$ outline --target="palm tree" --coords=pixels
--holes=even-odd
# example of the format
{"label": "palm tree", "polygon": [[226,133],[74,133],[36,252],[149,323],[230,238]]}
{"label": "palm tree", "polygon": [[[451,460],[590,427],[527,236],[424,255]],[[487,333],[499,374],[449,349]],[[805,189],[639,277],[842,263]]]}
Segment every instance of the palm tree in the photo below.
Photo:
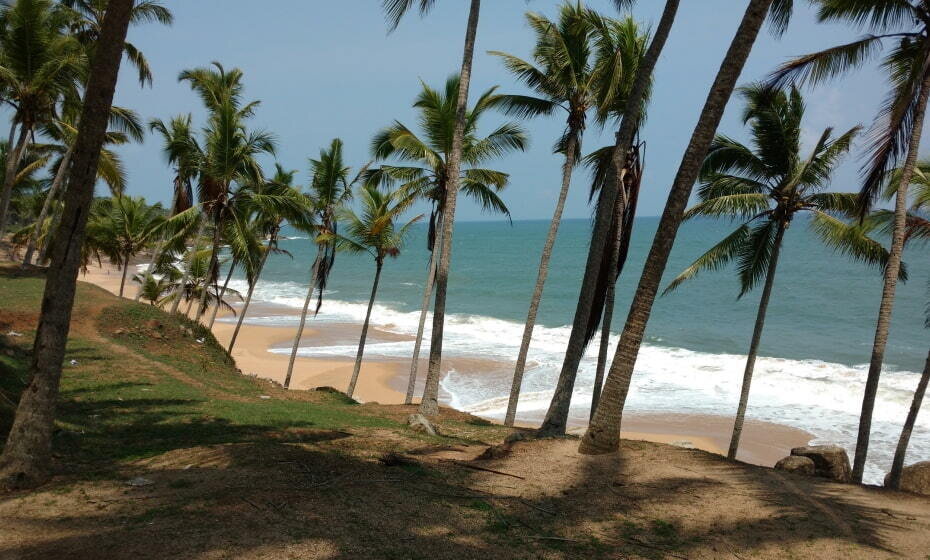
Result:
{"label": "palm tree", "polygon": [[[456,75],[446,80],[444,90],[436,90],[424,84],[414,104],[419,111],[423,130],[422,138],[404,124],[396,122],[378,132],[371,143],[375,160],[395,159],[406,165],[384,165],[364,172],[366,183],[392,186],[400,182],[400,189],[415,194],[431,206],[426,248],[431,252],[427,273],[405,402],[412,402],[419,361],[419,354],[436,271],[437,232],[441,231],[447,194],[448,162],[450,158],[456,115],[459,80]],[[495,93],[497,88],[490,88],[483,93],[467,113],[462,158],[467,168],[460,170],[461,191],[487,211],[509,216],[508,208],[498,194],[510,181],[506,173],[482,167],[488,160],[527,147],[526,133],[517,123],[505,123],[483,138],[477,134],[480,118],[490,109],[501,105],[505,97]]]}
{"label": "palm tree", "polygon": [[[101,27],[108,0],[62,0],[62,4],[70,9],[70,17],[69,26],[71,34],[86,47],[91,55],[94,47],[100,36]],[[134,5],[131,16],[130,25],[141,23],[158,23],[164,25],[172,25],[173,17],[169,9],[156,0],[140,0]],[[142,52],[133,44],[126,40],[124,47],[126,59],[137,69],[140,85],[152,84],[152,74],[147,60]]]}
{"label": "palm tree", "polygon": [[309,196],[312,202],[312,217],[306,220],[316,223],[316,235],[313,240],[317,247],[317,252],[310,271],[310,280],[297,331],[295,337],[283,386],[289,388],[300,340],[302,336],[307,314],[315,290],[318,294],[317,304],[314,313],[318,312],[322,303],[324,291],[335,260],[336,242],[338,231],[338,212],[352,197],[352,186],[355,181],[349,181],[350,168],[343,163],[343,143],[339,138],[332,140],[329,149],[321,149],[319,159],[310,159],[312,176],[309,188]]}
{"label": "palm tree", "polygon": [[[259,103],[255,101],[243,105],[241,100],[242,82],[242,72],[238,68],[227,71],[219,62],[213,62],[211,68],[199,68],[182,71],[178,81],[187,81],[193,90],[200,95],[209,112],[208,125],[204,131],[203,154],[200,170],[199,197],[206,213],[210,215],[210,224],[213,230],[212,242],[211,275],[216,275],[219,249],[225,222],[230,218],[231,202],[235,192],[247,185],[257,185],[263,182],[262,170],[255,159],[259,154],[274,154],[274,138],[266,132],[250,132],[246,129],[245,120],[251,117]],[[205,308],[206,290],[195,318],[199,321]]]}
{"label": "palm tree", "polygon": [[49,0],[18,0],[0,7],[0,87],[3,92],[3,100],[12,108],[13,114],[8,143],[12,148],[12,157],[8,157],[0,200],[0,239],[6,233],[7,215],[15,173],[26,147],[37,127],[48,121],[55,114],[57,104],[65,98],[70,98],[70,104],[79,105],[79,82],[86,65],[84,49],[76,39],[66,33],[67,14],[59,5]]}
{"label": "palm tree", "polygon": [[230,340],[228,348],[229,354],[234,349],[235,343],[251,302],[253,292],[263,270],[268,257],[273,252],[282,252],[278,247],[278,237],[282,223],[286,218],[291,226],[308,233],[314,230],[313,224],[311,220],[313,209],[313,201],[307,197],[300,194],[298,188],[293,186],[294,178],[296,171],[289,171],[276,162],[276,171],[269,185],[273,189],[283,191],[296,200],[296,212],[287,215],[276,212],[264,212],[257,208],[255,220],[258,228],[267,241],[266,245],[261,251],[261,255],[254,273],[247,278],[249,286],[244,304],[239,314],[238,321]]}
{"label": "palm tree", "polygon": [[[618,198],[621,205],[629,205],[620,195],[622,188],[622,174],[611,170],[598,195],[594,225],[579,296],[563,364],[551,402],[543,423],[539,430],[539,435],[561,435],[565,433],[576,374],[591,332],[593,306],[598,284],[603,281],[603,270],[604,252],[607,246],[613,247],[610,232],[617,216],[626,212],[625,207],[617,211]],[[654,69],[673,25],[679,5],[679,0],[667,0],[654,36],[636,71],[631,90],[622,109],[622,118],[611,156],[613,170],[623,170],[628,168],[627,159],[633,147],[635,134],[641,124]],[[616,0],[618,9],[630,1]],[[602,39],[609,39],[610,33],[601,33]],[[616,110],[613,104],[609,104],[610,109]]]}
{"label": "palm tree", "polygon": [[730,459],[736,458],[747,406],[754,368],[785,233],[795,218],[801,213],[811,213],[810,226],[832,246],[842,246],[845,251],[870,264],[881,266],[887,261],[887,254],[878,243],[837,219],[834,215],[855,212],[857,195],[853,193],[824,192],[839,159],[847,153],[861,127],[855,127],[834,138],[831,128],[824,130],[809,156],[804,157],[800,143],[805,107],[798,89],[773,92],[755,84],[740,91],[748,103],[742,119],[751,126],[751,146],[719,134],[707,154],[701,173],[700,202],[685,213],[685,220],[698,216],[728,217],[745,221],[732,233],[705,253],[673,280],[663,293],[668,293],[703,270],[717,270],[736,260],[741,289],[738,297],[745,295],[762,282],[763,288],[744,372],[740,398],[728,453]]}
{"label": "palm tree", "polygon": [[608,53],[597,53],[598,30],[630,32],[632,37],[619,43],[641,47],[645,42],[632,19],[627,26],[619,26],[619,22],[594,16],[579,3],[564,3],[560,9],[558,22],[551,21],[539,14],[527,13],[526,18],[536,37],[532,63],[497,50],[490,53],[502,57],[506,67],[522,82],[540,96],[509,95],[505,97],[504,104],[508,112],[526,117],[549,115],[562,109],[567,113],[565,128],[553,151],[564,155],[560,192],[542,251],[536,282],[532,296],[514,374],[504,425],[513,425],[528,352],[539,306],[548,272],[548,267],[571,182],[571,175],[579,156],[589,109],[605,104],[614,103],[616,98],[626,97],[621,93],[624,85],[629,86],[643,49],[616,49]]}
{"label": "palm tree", "polygon": [[181,278],[181,272],[175,268],[172,268],[173,274],[163,274],[157,277],[149,272],[134,274],[133,281],[139,284],[137,300],[143,300],[148,301],[151,306],[161,307],[164,303],[175,290],[175,283],[179,282]]}
{"label": "palm tree", "polygon": [[372,309],[376,298],[380,278],[385,258],[390,257],[395,258],[399,255],[409,228],[424,216],[418,215],[399,227],[395,224],[399,217],[417,198],[416,194],[408,193],[401,189],[383,193],[375,185],[369,185],[360,190],[361,216],[348,208],[343,209],[342,218],[346,225],[346,235],[338,238],[339,249],[356,253],[366,253],[374,257],[376,269],[369,301],[360,337],[358,350],[352,376],[347,391],[348,397],[353,397],[360,371]]}
{"label": "palm tree", "polygon": [[92,223],[87,226],[96,230],[98,238],[106,241],[100,249],[114,263],[121,267],[122,271],[119,296],[123,295],[131,259],[151,244],[158,225],[163,219],[161,205],[149,206],[142,197],[116,196],[111,198],[102,200],[96,205],[91,217]]}
{"label": "palm tree", "polygon": [[[53,155],[47,146],[32,144],[27,147],[20,160],[14,179],[13,194],[11,198],[11,210],[12,218],[11,222],[22,221],[35,213],[35,208],[42,202],[44,187],[47,183],[46,180],[38,178],[37,174],[47,165]],[[0,140],[0,166],[5,166],[8,157],[11,157],[10,148],[5,140]],[[18,232],[13,235],[14,244],[19,241],[22,233]]]}
{"label": "palm tree", "polygon": [[[64,185],[64,179],[73,154],[75,139],[77,135],[76,119],[78,114],[49,122],[43,129],[43,135],[57,142],[49,148],[60,156],[52,168],[56,170],[53,178],[27,244],[22,265],[30,265],[41,234]],[[130,141],[142,142],[144,135],[143,128],[137,114],[131,110],[115,106],[111,107],[110,124],[111,130],[107,132],[104,145],[118,146],[126,144]],[[126,183],[126,174],[121,159],[114,151],[103,148],[98,165],[98,177],[107,184],[113,194],[123,193]],[[43,244],[38,263],[44,262],[46,244]]]}
{"label": "palm tree", "polygon": [[0,458],[0,486],[20,486],[38,484],[48,475],[54,417],[63,360],[67,340],[88,213],[92,200],[99,154],[104,141],[125,39],[133,4],[133,0],[109,0],[85,93],[81,124],[70,169],[69,187],[59,229],[70,234],[57,236],[47,277],[29,372],[29,384],[22,394],[13,423]]}
{"label": "palm tree", "polygon": [[[771,13],[778,31],[784,29],[790,17],[791,2],[786,0],[750,0],[739,26],[717,74],[684,155],[672,187],[640,280],[594,416],[586,431],[579,449],[583,453],[608,453],[618,449],[622,413],[633,370],[654,300],[693,186],[698,177],[703,160],[709,149],[726,106],[767,14]],[[557,427],[562,417],[561,412],[556,420]]]}
{"label": "palm tree", "polygon": [[849,43],[797,58],[784,64],[773,76],[772,82],[776,85],[792,81],[816,83],[836,76],[859,66],[872,58],[888,44],[891,48],[884,57],[882,67],[888,72],[891,88],[874,124],[869,157],[863,168],[864,178],[860,193],[860,214],[864,216],[873,202],[881,193],[881,186],[889,171],[895,167],[903,155],[900,187],[896,193],[894,226],[892,232],[889,261],[885,274],[870,362],[864,394],[853,467],[853,482],[861,482],[867,458],[871,424],[891,318],[903,247],[907,205],[907,190],[917,161],[927,102],[930,97],[930,69],[927,64],[927,53],[930,49],[930,4],[921,0],[897,0],[890,2],[875,0],[815,0],[820,22],[844,21],[859,28],[867,28],[873,33]]}
{"label": "palm tree", "polygon": [[[480,0],[471,0],[466,30],[458,92],[456,96],[456,116],[452,136],[452,142],[447,163],[446,194],[443,204],[444,213],[440,236],[440,251],[435,278],[435,296],[432,335],[426,388],[420,406],[421,413],[432,416],[438,414],[438,387],[440,371],[448,276],[450,267],[454,219],[460,179],[460,172],[467,119],[467,107],[474,49],[480,11]],[[392,29],[396,28],[403,16],[417,3],[421,14],[425,14],[435,5],[435,0],[383,0],[383,6],[386,12]]]}

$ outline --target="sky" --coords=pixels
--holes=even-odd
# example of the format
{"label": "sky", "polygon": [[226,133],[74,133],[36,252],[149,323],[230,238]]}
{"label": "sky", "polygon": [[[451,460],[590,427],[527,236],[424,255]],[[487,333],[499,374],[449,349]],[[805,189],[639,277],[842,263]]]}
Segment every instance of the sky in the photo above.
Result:
{"label": "sky", "polygon": [[[460,68],[468,1],[442,0],[426,18],[411,14],[390,34],[378,0],[163,0],[176,16],[172,27],[147,24],[130,29],[129,38],[148,57],[154,76],[153,87],[140,88],[134,69],[123,65],[115,103],[138,111],[145,120],[192,113],[198,127],[204,123],[204,110],[188,85],[177,81],[179,71],[216,62],[244,70],[245,99],[262,101],[249,126],[274,133],[278,147],[275,159],[287,168],[299,170],[297,184],[308,184],[308,160],[337,137],[345,142],[346,163],[356,168],[370,161],[370,140],[376,131],[397,119],[413,127],[416,123],[412,103],[422,81],[436,88]],[[656,71],[654,93],[641,137],[646,143],[646,166],[639,210],[641,217],[660,214],[682,155],[711,84],[747,3],[743,0],[684,0]],[[515,219],[550,219],[559,188],[561,157],[550,151],[564,124],[564,116],[555,115],[524,122],[530,137],[529,148],[487,165],[510,174],[510,184],[502,195]],[[559,2],[551,0],[485,0],[481,9],[470,98],[496,85],[504,93],[527,93],[487,50],[499,50],[529,59],[533,38],[523,15],[530,10],[555,18]],[[886,82],[873,64],[847,77],[806,92],[807,112],[804,136],[811,144],[828,125],[842,132],[858,124],[870,125],[882,98]],[[855,39],[862,31],[841,25],[818,24],[806,1],[799,0],[789,31],[779,39],[764,29],[740,78],[740,84],[762,79],[787,58]],[[170,202],[172,173],[161,152],[160,139],[149,135],[144,143],[120,148],[129,174],[128,192],[155,201]],[[862,139],[838,169],[831,190],[858,191],[859,164],[866,142]],[[589,218],[587,172],[577,170],[563,217]],[[718,131],[745,140],[745,130],[738,118],[743,102],[734,96]],[[640,0],[631,14],[650,29],[657,24],[664,1]],[[584,137],[585,154],[609,143],[613,130],[590,125]],[[500,219],[463,200],[456,216],[463,220]],[[481,127],[485,134],[511,118],[487,112]],[[608,0],[587,0],[587,5],[606,14],[619,15]],[[263,162],[270,171],[274,159]]]}

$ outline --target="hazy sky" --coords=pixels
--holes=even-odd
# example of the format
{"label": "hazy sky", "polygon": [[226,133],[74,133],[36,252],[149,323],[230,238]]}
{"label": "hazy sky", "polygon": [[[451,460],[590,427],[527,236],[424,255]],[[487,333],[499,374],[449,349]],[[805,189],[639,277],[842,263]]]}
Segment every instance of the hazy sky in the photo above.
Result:
{"label": "hazy sky", "polygon": [[[373,133],[396,118],[414,127],[414,112],[410,106],[422,80],[436,87],[459,68],[468,1],[442,0],[425,20],[414,14],[388,35],[379,0],[165,0],[176,17],[173,27],[147,25],[130,29],[130,38],[148,57],[156,80],[152,88],[140,89],[133,69],[123,65],[116,103],[138,110],[145,119],[192,112],[199,127],[203,122],[203,110],[188,86],[177,82],[178,71],[215,61],[244,70],[247,99],[259,99],[262,103],[251,125],[273,132],[278,140],[277,160],[290,169],[299,169],[299,184],[308,182],[307,159],[337,136],[345,141],[348,164],[357,167],[369,160],[369,143]],[[640,215],[658,215],[710,85],[746,5],[746,0],[684,0],[667,46],[657,68],[655,90],[643,136],[647,144],[645,181],[640,199]],[[561,157],[551,153],[551,144],[565,123],[562,115],[526,122],[531,141],[529,149],[488,166],[511,173],[511,184],[503,195],[516,219],[549,219],[559,186]],[[472,82],[472,96],[496,84],[504,92],[522,91],[488,50],[501,50],[527,58],[533,42],[523,14],[530,9],[555,17],[559,3],[552,0],[484,0],[481,14]],[[883,95],[884,80],[872,67],[808,93],[807,138],[816,137],[826,125],[843,131],[859,123],[870,124]],[[742,83],[762,78],[788,57],[854,39],[861,32],[842,26],[817,24],[805,1],[799,0],[792,26],[780,41],[764,30],[741,77]],[[129,192],[155,200],[170,201],[171,173],[160,152],[160,140],[150,136],[144,144],[122,148],[130,176]],[[568,219],[590,216],[587,204],[588,176],[577,170],[565,215]],[[835,177],[833,190],[858,189],[858,158],[865,143],[861,141]],[[647,26],[656,25],[664,1],[640,0],[633,15]],[[719,131],[742,138],[744,130],[737,118],[742,102],[734,97]],[[591,127],[584,140],[586,153],[604,144],[612,135]],[[463,220],[487,219],[476,206],[463,202],[458,214]],[[508,118],[490,112],[484,122],[485,133]],[[589,0],[588,5],[607,13],[616,13],[607,0]]]}

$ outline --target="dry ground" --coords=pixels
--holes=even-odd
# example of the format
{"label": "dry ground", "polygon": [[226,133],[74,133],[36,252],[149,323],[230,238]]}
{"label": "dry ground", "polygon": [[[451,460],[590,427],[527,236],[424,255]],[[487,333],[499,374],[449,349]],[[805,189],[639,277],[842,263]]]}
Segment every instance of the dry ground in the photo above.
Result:
{"label": "dry ground", "polygon": [[[734,462],[704,452],[642,442],[624,442],[621,454],[597,457],[578,456],[574,439],[517,442],[504,457],[473,461],[487,446],[501,441],[509,430],[445,409],[439,423],[445,437],[431,437],[411,432],[402,424],[411,407],[352,404],[333,392],[286,392],[274,385],[238,375],[209,334],[143,306],[121,301],[92,286],[81,285],[69,358],[79,363],[65,369],[54,478],[43,488],[0,495],[0,559],[41,558],[173,558],[186,559],[241,558],[555,558],[930,558],[930,500],[911,495],[808,479]],[[12,404],[21,386],[41,291],[41,277],[0,267],[0,333],[19,332],[24,336],[0,336],[0,435],[8,430]],[[378,460],[390,450],[402,455],[389,466]]]}

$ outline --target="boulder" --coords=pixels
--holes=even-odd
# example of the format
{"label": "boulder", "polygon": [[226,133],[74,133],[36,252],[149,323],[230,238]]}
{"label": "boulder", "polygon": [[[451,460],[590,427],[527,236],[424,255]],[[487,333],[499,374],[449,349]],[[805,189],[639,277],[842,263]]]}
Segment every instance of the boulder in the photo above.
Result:
{"label": "boulder", "polygon": [[534,438],[534,433],[529,431],[521,431],[513,431],[505,437],[504,442],[506,444],[512,444],[519,441],[526,441],[530,440]]}
{"label": "boulder", "polygon": [[[900,484],[900,489],[909,492],[930,496],[930,461],[923,461],[907,466],[903,468]],[[885,485],[888,485],[888,476],[885,477]]]}
{"label": "boulder", "polygon": [[427,433],[434,436],[439,434],[439,430],[427,418],[421,414],[411,414],[408,418],[407,423],[414,431]]}
{"label": "boulder", "polygon": [[836,445],[815,445],[795,448],[791,450],[791,455],[795,456],[806,457],[813,461],[815,470],[814,475],[840,482],[847,483],[851,481],[851,470],[848,456],[844,448]]}
{"label": "boulder", "polygon": [[790,455],[778,461],[775,465],[774,469],[810,476],[815,475],[815,464],[809,457]]}

